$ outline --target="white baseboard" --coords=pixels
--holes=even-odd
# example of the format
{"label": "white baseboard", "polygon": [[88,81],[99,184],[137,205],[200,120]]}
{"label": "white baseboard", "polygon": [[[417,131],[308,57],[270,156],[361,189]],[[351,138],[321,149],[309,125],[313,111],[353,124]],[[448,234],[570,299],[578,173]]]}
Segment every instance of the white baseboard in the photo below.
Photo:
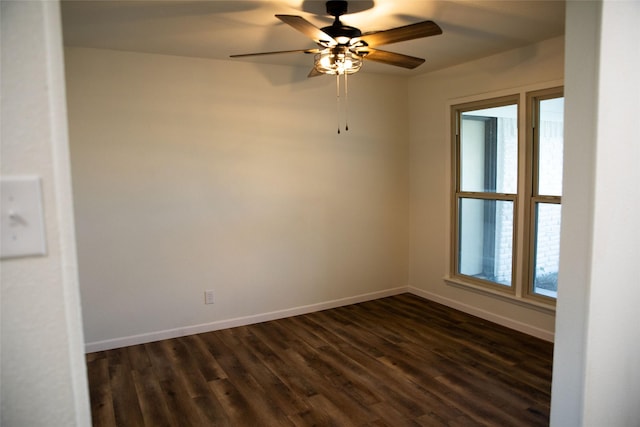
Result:
{"label": "white baseboard", "polygon": [[142,334],[107,340],[85,343],[85,353],[101,351],[167,339],[247,325],[290,317],[377,299],[400,294],[407,292],[498,324],[550,342],[554,341],[554,333],[508,318],[453,300],[413,287],[398,287],[392,289],[370,293],[276,311],[249,316],[235,318]]}
{"label": "white baseboard", "polygon": [[509,328],[550,342],[554,342],[554,332],[543,329],[521,322],[469,305],[426,291],[413,287],[408,287],[407,291],[410,293],[455,309],[478,317],[483,319]]}
{"label": "white baseboard", "polygon": [[409,287],[398,287],[396,288],[349,297],[308,305],[254,315],[223,320],[207,323],[159,331],[113,339],[86,343],[85,348],[86,353],[101,351],[162,340],[235,327],[242,326],[315,312],[373,300],[408,292]]}

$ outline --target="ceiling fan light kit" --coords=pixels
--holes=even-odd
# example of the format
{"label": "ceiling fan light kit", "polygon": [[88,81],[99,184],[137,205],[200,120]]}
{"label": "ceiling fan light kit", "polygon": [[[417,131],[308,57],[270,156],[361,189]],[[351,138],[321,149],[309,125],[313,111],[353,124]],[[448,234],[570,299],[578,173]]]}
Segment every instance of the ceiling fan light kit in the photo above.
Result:
{"label": "ceiling fan light kit", "polygon": [[[296,52],[301,53],[314,54],[314,66],[308,77],[313,77],[326,74],[337,76],[338,92],[338,109],[339,111],[340,91],[339,77],[344,75],[345,83],[345,101],[347,96],[347,75],[356,73],[360,70],[365,59],[408,69],[413,69],[424,63],[424,59],[373,48],[376,46],[417,39],[442,34],[441,28],[432,21],[424,21],[383,31],[364,33],[359,29],[342,23],[339,17],[348,13],[348,2],[340,0],[326,1],[326,12],[335,18],[332,25],[320,29],[302,17],[294,15],[276,15],[276,17],[313,40],[319,48],[232,55],[230,57],[239,57],[291,53]],[[344,129],[348,130],[348,124]]]}
{"label": "ceiling fan light kit", "polygon": [[339,47],[328,48],[315,55],[314,66],[316,71],[322,74],[338,75],[347,74],[352,74],[360,70],[362,63],[362,58],[347,49]]}

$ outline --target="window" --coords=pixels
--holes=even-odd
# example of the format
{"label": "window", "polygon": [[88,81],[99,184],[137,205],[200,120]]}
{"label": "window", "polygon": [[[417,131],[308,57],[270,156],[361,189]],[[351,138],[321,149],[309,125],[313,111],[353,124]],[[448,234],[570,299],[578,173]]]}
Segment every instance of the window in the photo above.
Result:
{"label": "window", "polygon": [[534,296],[557,297],[557,282],[559,262],[562,184],[564,99],[560,89],[548,90],[527,94],[527,103],[530,107],[528,119],[531,130],[529,135],[532,148],[533,169],[530,201],[531,216],[530,225],[530,258],[531,272],[527,292]]}
{"label": "window", "polygon": [[[479,286],[519,298],[536,299],[543,302],[553,302],[557,294],[557,281],[561,209],[563,130],[563,100],[561,87],[547,90],[452,106],[453,144],[453,220],[451,277],[461,283]],[[524,115],[520,110],[524,104]]]}

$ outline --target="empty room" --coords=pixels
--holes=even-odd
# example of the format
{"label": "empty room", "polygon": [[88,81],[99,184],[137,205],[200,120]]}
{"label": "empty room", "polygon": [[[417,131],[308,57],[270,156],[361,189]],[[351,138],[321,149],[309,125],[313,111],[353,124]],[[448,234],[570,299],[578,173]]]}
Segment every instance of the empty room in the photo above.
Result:
{"label": "empty room", "polygon": [[[637,337],[632,314],[639,297],[629,266],[637,254],[638,228],[631,213],[636,206],[637,148],[628,137],[630,111],[637,107],[637,29],[630,21],[639,14],[636,2],[514,1],[66,1],[2,3],[3,130],[2,373],[2,424],[13,425],[195,426],[360,425],[557,425],[635,425],[640,416],[631,396],[639,390]],[[22,214],[19,193],[25,182],[38,184],[42,228],[40,251],[22,250],[22,230],[31,228],[31,212]]]}

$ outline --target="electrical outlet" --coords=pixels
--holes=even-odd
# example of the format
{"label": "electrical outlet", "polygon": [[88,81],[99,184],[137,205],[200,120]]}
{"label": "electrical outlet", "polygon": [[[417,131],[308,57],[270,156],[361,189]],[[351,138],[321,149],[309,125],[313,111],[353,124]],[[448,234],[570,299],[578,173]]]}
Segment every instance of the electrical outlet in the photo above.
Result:
{"label": "electrical outlet", "polygon": [[209,290],[205,291],[205,304],[214,304],[214,293],[212,290]]}

